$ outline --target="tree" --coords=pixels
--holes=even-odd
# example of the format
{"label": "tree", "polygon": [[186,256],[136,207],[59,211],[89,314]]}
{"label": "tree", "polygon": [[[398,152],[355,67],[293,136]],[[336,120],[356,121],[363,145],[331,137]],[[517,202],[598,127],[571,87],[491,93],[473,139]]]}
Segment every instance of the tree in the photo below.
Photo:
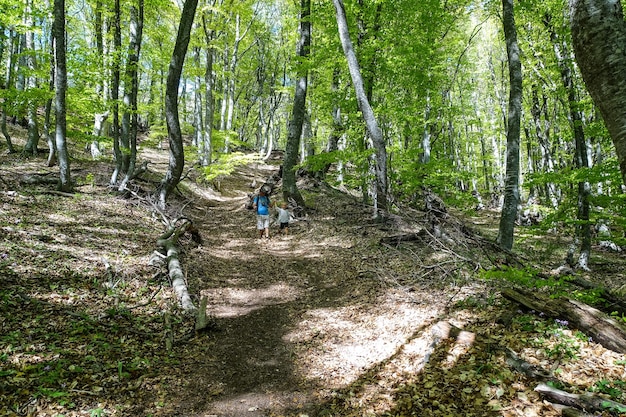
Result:
{"label": "tree", "polygon": [[519,160],[520,146],[520,126],[522,103],[522,73],[520,55],[520,50],[517,40],[517,34],[514,16],[513,0],[503,0],[503,23],[509,66],[509,73],[510,87],[507,130],[507,147],[506,170],[504,197],[504,204],[502,210],[497,241],[500,246],[509,250],[513,247],[515,223],[517,219],[518,205],[520,200],[519,183],[519,176],[520,164]]}
{"label": "tree", "polygon": [[34,25],[33,21],[34,17],[33,4],[32,0],[26,1],[25,16],[25,26],[29,29],[25,35],[26,65],[29,74],[26,77],[26,87],[29,94],[27,113],[28,127],[28,139],[24,149],[24,153],[29,153],[36,154],[40,137],[39,132],[37,116],[37,99],[35,94],[36,90],[37,82],[35,71],[37,66],[35,55],[36,54],[34,36]]}
{"label": "tree", "polygon": [[138,6],[132,5],[130,9],[131,20],[130,27],[130,39],[128,49],[128,56],[126,66],[126,76],[124,86],[124,94],[123,101],[125,110],[122,119],[121,131],[122,171],[125,175],[118,188],[119,191],[123,191],[127,184],[134,174],[137,154],[138,108],[138,97],[139,81],[138,66],[142,40],[144,13],[144,0],[138,0]]}
{"label": "tree", "polygon": [[369,101],[366,93],[358,61],[351,41],[346,18],[345,8],[342,0],[333,0],[336,11],[336,17],[340,39],[348,65],[356,96],[359,109],[365,123],[368,136],[371,140],[375,150],[375,173],[376,195],[374,208],[377,215],[377,208],[384,210],[387,208],[387,157],[386,146],[384,138]]}
{"label": "tree", "polygon": [[[553,25],[551,15],[547,14],[544,19],[544,24],[548,30],[560,71],[563,85],[567,93],[567,99],[574,139],[575,149],[575,162],[576,168],[581,169],[589,168],[589,161],[583,123],[583,116],[580,109],[578,93],[575,86],[571,59],[567,59],[568,55],[561,49],[568,44],[560,40]],[[588,262],[590,257],[591,247],[590,202],[590,186],[589,181],[578,181],[578,207],[577,216],[580,223],[577,228],[578,237],[582,240],[578,265],[581,269],[588,270]]]}
{"label": "tree", "polygon": [[54,0],[54,19],[53,27],[55,51],[55,101],[56,123],[55,141],[57,150],[60,174],[58,186],[59,191],[68,192],[72,190],[70,163],[67,147],[66,136],[66,102],[67,80],[66,57],[65,26],[65,0]]}
{"label": "tree", "polygon": [[115,0],[112,20],[113,42],[113,55],[111,75],[111,87],[110,91],[113,116],[112,130],[113,148],[113,153],[116,164],[109,183],[112,186],[116,185],[118,176],[122,168],[122,154],[120,146],[119,111],[119,96],[120,74],[121,33],[120,22],[121,15],[120,4],[120,0]]}
{"label": "tree", "polygon": [[297,47],[297,56],[300,60],[299,63],[300,71],[296,83],[291,118],[289,122],[288,133],[283,166],[283,194],[285,201],[289,201],[290,197],[294,199],[298,205],[304,206],[304,201],[298,189],[297,190],[295,168],[298,158],[299,144],[301,139],[306,110],[306,101],[308,78],[308,74],[307,65],[304,61],[309,54],[311,38],[310,6],[311,8],[310,0],[301,0],[300,7],[300,24],[299,28],[300,38]]}
{"label": "tree", "polygon": [[620,0],[571,0],[570,5],[570,11],[573,46],[577,62],[588,90],[600,112],[615,146],[623,182],[626,184],[626,55],[623,51],[626,47],[626,25]]}
{"label": "tree", "polygon": [[174,188],[179,183],[184,165],[184,155],[182,135],[178,112],[178,91],[184,60],[186,55],[196,11],[198,0],[186,0],[181,15],[176,41],[171,59],[167,78],[165,102],[166,119],[170,150],[168,169],[160,185],[159,196],[159,204],[164,208],[168,196]]}

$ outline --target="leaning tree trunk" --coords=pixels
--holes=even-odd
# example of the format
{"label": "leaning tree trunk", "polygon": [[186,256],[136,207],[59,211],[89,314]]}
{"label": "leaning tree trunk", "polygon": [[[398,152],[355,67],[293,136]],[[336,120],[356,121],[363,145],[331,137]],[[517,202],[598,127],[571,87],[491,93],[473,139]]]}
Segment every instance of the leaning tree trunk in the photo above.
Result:
{"label": "leaning tree trunk", "polygon": [[599,109],[616,149],[623,181],[626,185],[626,55],[624,51],[626,47],[626,25],[620,0],[570,0],[570,10],[573,45],[576,59],[584,80],[595,104]]}
{"label": "leaning tree trunk", "polygon": [[368,99],[366,93],[358,61],[351,41],[347,24],[345,9],[342,0],[333,0],[335,7],[339,34],[342,45],[348,64],[351,77],[354,87],[358,105],[364,120],[369,138],[372,140],[375,152],[376,199],[376,203],[380,209],[385,210],[387,206],[387,158],[386,145],[382,133]]}
{"label": "leaning tree trunk", "polygon": [[167,198],[174,188],[179,183],[184,165],[184,153],[182,135],[178,113],[178,90],[184,62],[190,38],[191,31],[197,6],[199,0],[186,0],[182,12],[176,41],[169,68],[166,86],[165,106],[170,152],[168,169],[160,185],[159,196],[159,203],[161,207],[165,206]]}
{"label": "leaning tree trunk", "polygon": [[55,137],[60,173],[58,189],[63,192],[70,192],[72,189],[70,170],[70,162],[67,148],[66,137],[66,98],[67,82],[66,59],[65,24],[65,0],[54,0],[54,24],[55,62],[55,91],[56,128]]}
{"label": "leaning tree trunk", "polygon": [[[291,118],[289,122],[287,142],[285,152],[283,168],[283,196],[286,202],[293,198],[298,206],[305,206],[304,200],[299,191],[296,184],[296,174],[295,169],[298,159],[299,144],[301,139],[306,107],[306,99],[308,79],[308,70],[304,69],[300,75],[296,84]],[[297,53],[301,67],[306,68],[306,64],[302,62],[309,54],[311,35],[311,24],[309,19],[311,4],[310,0],[301,0],[300,21],[300,28],[299,26],[300,37],[297,49]]]}
{"label": "leaning tree trunk", "polygon": [[519,198],[519,153],[522,88],[522,73],[519,48],[514,17],[513,0],[503,0],[503,23],[507,48],[509,67],[510,89],[507,134],[507,152],[504,203],[501,215],[497,240],[499,245],[505,249],[512,249],[514,236],[514,228],[518,210]]}

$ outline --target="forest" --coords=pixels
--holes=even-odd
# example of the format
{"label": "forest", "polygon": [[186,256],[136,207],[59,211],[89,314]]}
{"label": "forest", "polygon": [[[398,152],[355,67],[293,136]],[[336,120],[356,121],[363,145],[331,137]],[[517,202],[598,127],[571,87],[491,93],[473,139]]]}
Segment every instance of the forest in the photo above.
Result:
{"label": "forest", "polygon": [[[626,416],[626,259],[626,128],[626,26],[620,0],[535,1],[411,0],[0,0],[0,393],[0,416],[507,416]],[[269,227],[265,230],[255,204],[261,191],[269,196]],[[275,219],[282,205],[289,211],[289,227]]]}

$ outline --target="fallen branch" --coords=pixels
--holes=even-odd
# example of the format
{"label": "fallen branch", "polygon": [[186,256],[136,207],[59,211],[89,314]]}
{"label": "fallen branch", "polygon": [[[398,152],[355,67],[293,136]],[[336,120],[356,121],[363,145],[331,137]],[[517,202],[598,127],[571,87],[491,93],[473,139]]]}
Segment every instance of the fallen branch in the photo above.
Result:
{"label": "fallen branch", "polygon": [[196,310],[188,291],[185,279],[179,259],[179,252],[177,245],[179,238],[193,226],[191,220],[185,219],[179,227],[172,227],[161,236],[157,241],[157,245],[164,249],[167,259],[168,270],[172,285],[172,287],[178,298],[181,306],[185,311],[192,312]]}
{"label": "fallen branch", "polygon": [[537,294],[531,294],[523,290],[503,289],[502,296],[523,305],[528,309],[541,312],[555,319],[565,319],[575,327],[592,338],[606,348],[619,353],[626,353],[626,330],[617,322],[599,310],[578,301],[570,299],[553,299]]}
{"label": "fallen branch", "polygon": [[607,399],[598,396],[587,394],[573,394],[551,387],[544,383],[540,383],[535,389],[536,392],[554,402],[589,412],[600,412],[605,411],[622,413],[626,412],[626,405]]}
{"label": "fallen branch", "polygon": [[413,233],[397,235],[392,236],[382,237],[379,242],[381,244],[393,245],[397,245],[404,242],[409,242],[422,241],[426,234],[425,228],[416,233]]}

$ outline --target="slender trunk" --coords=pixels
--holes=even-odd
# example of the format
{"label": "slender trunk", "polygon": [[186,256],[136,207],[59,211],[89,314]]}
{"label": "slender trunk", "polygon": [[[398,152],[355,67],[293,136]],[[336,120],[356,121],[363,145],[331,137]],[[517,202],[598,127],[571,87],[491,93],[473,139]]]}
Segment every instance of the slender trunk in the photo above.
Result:
{"label": "slender trunk", "polygon": [[[47,166],[51,167],[55,165],[57,156],[57,151],[55,138],[51,132],[51,114],[53,102],[52,94],[46,102],[44,124],[44,134],[45,134],[49,149],[47,161]],[[55,40],[54,23],[53,23],[50,46],[51,50],[51,54],[49,88],[50,92],[55,92],[55,69],[56,65],[55,58]]]}
{"label": "slender trunk", "polygon": [[138,0],[138,6],[131,6],[131,18],[130,39],[128,53],[128,59],[126,69],[126,81],[124,89],[124,99],[125,111],[123,116],[122,125],[123,148],[122,149],[123,157],[122,170],[125,175],[118,188],[118,191],[123,191],[134,174],[137,154],[137,143],[138,117],[137,108],[139,79],[138,68],[142,40],[144,9],[144,0]]}
{"label": "slender trunk", "polygon": [[199,0],[186,0],[182,12],[175,45],[169,67],[166,86],[165,107],[169,141],[170,153],[168,169],[161,183],[159,193],[159,204],[164,209],[168,196],[174,188],[179,183],[184,165],[184,153],[182,135],[178,112],[178,89],[182,72],[184,60],[186,55],[198,1]]}
{"label": "slender trunk", "polygon": [[120,134],[119,111],[119,98],[120,76],[121,37],[120,19],[121,17],[120,4],[120,0],[115,0],[114,7],[114,15],[112,20],[113,28],[113,60],[111,87],[111,101],[113,108],[112,135],[113,143],[113,152],[115,160],[115,167],[110,180],[110,185],[114,187],[117,183],[119,175],[122,169],[122,155],[120,143],[121,139]]}
{"label": "slender trunk", "polygon": [[[25,49],[28,54],[26,58],[26,64],[30,74],[26,78],[26,89],[32,91],[36,90],[37,84],[35,72],[36,68],[34,37],[34,32],[32,31],[33,23],[32,0],[28,0],[25,12],[26,18],[25,26],[29,29],[25,36]],[[35,97],[31,96],[28,100],[27,116],[28,128],[28,138],[24,150],[25,153],[37,154],[38,150],[38,145],[40,137],[39,128],[37,117],[37,102]]]}
{"label": "slender trunk", "polygon": [[517,36],[514,15],[513,0],[503,0],[503,23],[507,48],[509,67],[510,90],[507,133],[507,156],[504,201],[501,216],[497,241],[500,246],[508,250],[512,249],[514,238],[514,229],[518,211],[519,198],[519,159],[520,127],[522,96],[522,75],[519,46],[517,42]]}
{"label": "slender trunk", "polygon": [[[10,135],[8,132],[6,122],[6,116],[5,99],[0,104],[0,130],[4,136],[6,141],[9,153],[13,153],[15,152]],[[5,88],[10,88],[11,76],[11,68],[12,54],[9,50],[9,57],[7,67],[7,72],[5,80]],[[0,62],[2,62],[4,53],[5,39],[5,31],[4,27],[0,27]]]}
{"label": "slender trunk", "polygon": [[207,166],[211,164],[212,154],[212,132],[214,120],[215,105],[213,96],[214,84],[213,64],[214,54],[214,50],[212,47],[212,42],[215,36],[215,31],[208,28],[208,23],[205,13],[203,16],[203,26],[207,47],[206,53],[205,84],[205,106],[204,129],[204,135],[200,149],[200,165]]}
{"label": "slender trunk", "polygon": [[55,95],[56,127],[55,138],[58,157],[60,175],[59,179],[58,190],[65,192],[70,192],[72,188],[70,165],[70,161],[67,148],[66,137],[66,97],[67,83],[66,60],[65,23],[65,0],[54,0],[54,24],[55,64]]}
{"label": "slender trunk", "polygon": [[[567,58],[562,48],[567,49],[566,45],[562,45],[552,25],[550,15],[544,16],[544,23],[548,30],[561,74],[561,78],[564,86],[567,92],[570,121],[574,135],[576,159],[576,167],[581,169],[590,167],[587,151],[587,145],[583,128],[583,118],[581,112],[578,107],[579,99],[574,83],[572,73],[572,64]],[[581,269],[589,270],[588,263],[590,257],[591,247],[590,202],[591,187],[588,181],[580,181],[578,184],[578,235],[581,241],[581,247],[578,265]]]}
{"label": "slender trunk", "polygon": [[[200,74],[198,72],[195,77],[194,102],[194,111],[193,115],[194,121],[193,125],[194,127],[193,145],[198,149],[201,158],[201,147],[204,134],[204,126],[202,114],[203,107],[202,102],[202,83]],[[196,66],[200,66],[200,47],[194,47],[194,61]]]}

